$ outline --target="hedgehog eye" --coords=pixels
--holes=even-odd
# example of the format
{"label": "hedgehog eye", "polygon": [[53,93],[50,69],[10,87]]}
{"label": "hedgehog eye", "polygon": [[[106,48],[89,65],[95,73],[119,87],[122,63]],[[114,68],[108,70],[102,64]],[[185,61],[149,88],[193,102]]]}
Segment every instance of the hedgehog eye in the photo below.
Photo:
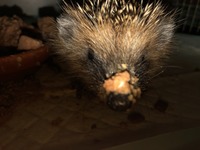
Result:
{"label": "hedgehog eye", "polygon": [[145,56],[143,55],[141,55],[138,60],[137,64],[140,64],[144,62],[145,60]]}
{"label": "hedgehog eye", "polygon": [[90,48],[89,47],[87,56],[90,61],[93,61],[94,59],[94,51]]}
{"label": "hedgehog eye", "polygon": [[141,62],[144,62],[145,60],[145,56],[143,54],[141,57]]}

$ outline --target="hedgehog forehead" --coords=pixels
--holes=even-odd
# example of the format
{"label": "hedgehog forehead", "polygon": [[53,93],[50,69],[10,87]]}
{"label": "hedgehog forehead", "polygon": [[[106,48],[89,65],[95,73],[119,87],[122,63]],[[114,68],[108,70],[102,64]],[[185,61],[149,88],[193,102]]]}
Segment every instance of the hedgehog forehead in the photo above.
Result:
{"label": "hedgehog forehead", "polygon": [[[141,34],[137,36],[136,35],[135,39],[133,34],[137,34],[131,31],[132,28],[125,29],[121,29],[120,31],[113,30],[109,24],[108,27],[104,26],[97,29],[90,33],[90,34],[86,35],[86,38],[90,38],[85,41],[89,41],[88,46],[89,47],[94,51],[95,57],[99,58],[102,63],[105,67],[107,71],[105,72],[116,72],[116,70],[123,69],[122,64],[126,64],[129,67],[134,68],[134,65],[142,53],[143,49],[144,46],[139,43],[141,40]],[[145,44],[145,42],[143,39],[143,44]]]}
{"label": "hedgehog forehead", "polygon": [[96,27],[87,35],[86,36],[87,41],[89,41],[90,45],[94,47],[95,48],[101,49],[103,51],[107,49],[107,51],[116,48],[115,42],[116,38],[115,37],[115,32],[112,27],[111,25],[107,24],[103,25],[105,26],[100,26]]}
{"label": "hedgehog forehead", "polygon": [[[92,48],[99,50],[98,52],[105,52],[105,50],[107,54],[110,53],[117,53],[120,55],[124,55],[123,53],[127,54],[128,55],[132,52],[139,49],[143,49],[150,39],[152,42],[152,39],[147,38],[150,36],[146,35],[150,32],[145,32],[145,31],[141,33],[141,29],[140,29],[135,26],[136,27],[130,26],[126,26],[119,28],[112,28],[112,24],[105,24],[102,26],[96,27],[86,35],[85,36],[87,42],[89,42],[89,46]],[[151,37],[154,37],[152,34]],[[142,45],[141,43],[142,40]]]}

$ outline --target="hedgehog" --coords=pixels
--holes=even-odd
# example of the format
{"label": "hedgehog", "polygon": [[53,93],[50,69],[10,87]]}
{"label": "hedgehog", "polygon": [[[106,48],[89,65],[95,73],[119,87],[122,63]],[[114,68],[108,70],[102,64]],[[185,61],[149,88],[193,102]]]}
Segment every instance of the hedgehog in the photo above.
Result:
{"label": "hedgehog", "polygon": [[73,6],[66,4],[63,8],[63,12],[57,19],[55,25],[55,34],[51,41],[51,46],[56,54],[60,57],[61,63],[67,71],[68,75],[76,85],[77,91],[84,93],[89,93],[103,101],[112,109],[116,111],[127,111],[140,97],[142,92],[151,79],[162,70],[164,64],[171,51],[172,41],[173,38],[175,25],[173,13],[166,13],[164,8],[160,2],[144,4],[142,0],[141,1],[129,0],[85,0],[82,6],[78,4]]}

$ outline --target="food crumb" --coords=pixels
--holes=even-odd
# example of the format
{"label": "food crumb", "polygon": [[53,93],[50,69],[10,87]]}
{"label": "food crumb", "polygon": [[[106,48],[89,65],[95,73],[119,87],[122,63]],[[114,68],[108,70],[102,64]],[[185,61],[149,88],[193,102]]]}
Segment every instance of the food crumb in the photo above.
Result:
{"label": "food crumb", "polygon": [[111,77],[104,82],[103,86],[107,94],[113,93],[117,95],[119,94],[124,95],[129,95],[128,98],[129,101],[136,102],[135,98],[140,98],[141,93],[141,89],[138,87],[137,86],[138,78],[136,77],[131,77],[130,73],[127,71],[123,71],[125,72],[120,72]]}
{"label": "food crumb", "polygon": [[130,74],[126,71],[124,72],[118,73],[105,81],[104,85],[103,85],[107,93],[113,92],[116,93],[124,94],[128,94],[132,91],[131,90],[130,86],[128,82],[130,81]]}
{"label": "food crumb", "polygon": [[167,110],[168,104],[167,102],[161,99],[160,99],[154,104],[154,108],[159,111],[161,112],[165,112]]}

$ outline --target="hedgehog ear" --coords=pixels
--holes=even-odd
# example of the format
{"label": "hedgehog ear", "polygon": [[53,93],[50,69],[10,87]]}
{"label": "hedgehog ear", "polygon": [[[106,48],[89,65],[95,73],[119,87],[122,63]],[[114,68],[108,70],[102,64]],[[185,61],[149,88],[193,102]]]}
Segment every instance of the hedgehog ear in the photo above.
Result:
{"label": "hedgehog ear", "polygon": [[57,19],[57,26],[58,32],[62,39],[63,38],[64,40],[68,40],[72,38],[74,34],[74,31],[77,25],[76,24],[75,18],[74,20],[73,17],[72,17],[68,15],[64,15],[66,16],[61,16],[61,17]]}
{"label": "hedgehog ear", "polygon": [[162,45],[166,45],[170,44],[174,34],[174,30],[175,26],[173,21],[169,19],[168,21],[168,19],[164,21],[160,26],[159,31],[159,35],[161,36],[157,36],[160,38],[158,39],[160,44]]}

